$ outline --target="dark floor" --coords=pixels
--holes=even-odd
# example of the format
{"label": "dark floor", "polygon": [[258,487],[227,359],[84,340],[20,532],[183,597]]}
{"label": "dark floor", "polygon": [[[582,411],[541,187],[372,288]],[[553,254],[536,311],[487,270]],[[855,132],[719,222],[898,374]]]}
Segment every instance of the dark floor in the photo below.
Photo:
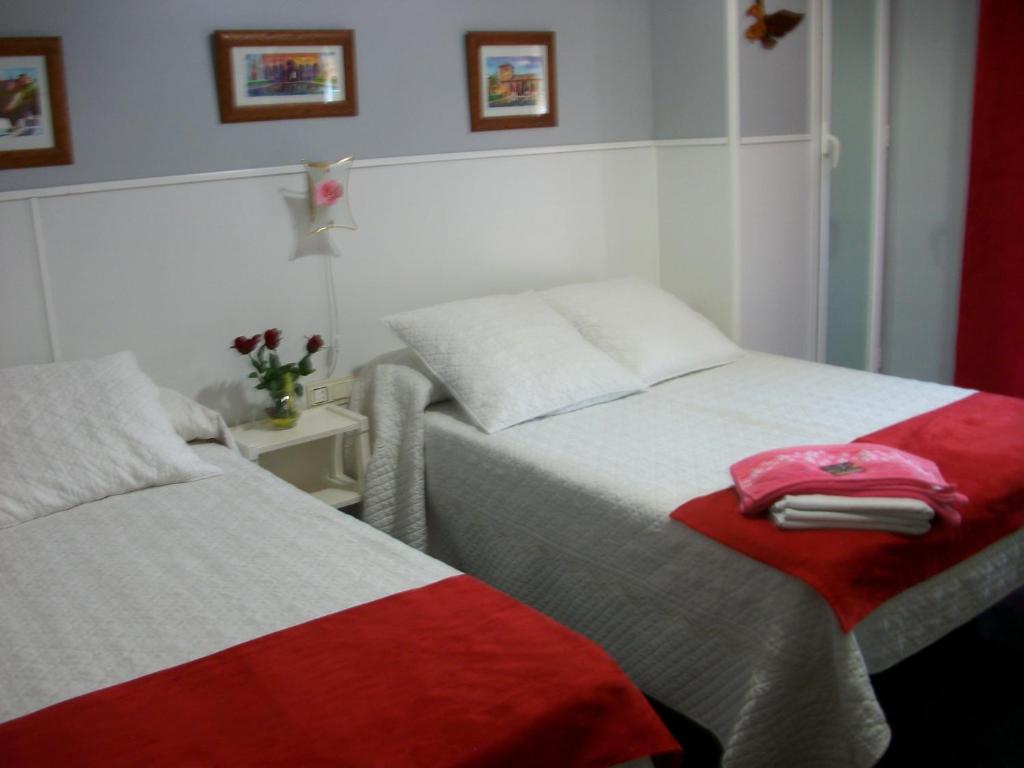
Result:
{"label": "dark floor", "polygon": [[[871,678],[892,730],[892,743],[877,768],[1024,768],[1024,590],[1020,590],[971,622],[893,668]],[[653,702],[667,724],[686,748],[685,768],[712,768],[717,765],[722,751],[713,736],[695,723]]]}
{"label": "dark floor", "polygon": [[961,766],[968,768],[1021,768],[1024,764],[1024,590],[1020,590],[971,622],[897,666],[871,678],[894,735],[889,750],[878,765],[882,768],[903,768]]}

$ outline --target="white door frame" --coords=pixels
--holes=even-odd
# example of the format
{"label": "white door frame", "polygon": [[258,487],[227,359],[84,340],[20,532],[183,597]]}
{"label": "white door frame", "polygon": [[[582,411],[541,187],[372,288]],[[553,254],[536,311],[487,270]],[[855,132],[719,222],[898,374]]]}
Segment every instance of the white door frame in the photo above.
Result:
{"label": "white door frame", "polygon": [[883,302],[888,180],[887,176],[890,134],[889,91],[891,59],[890,25],[891,15],[890,0],[875,0],[878,4],[876,14],[875,43],[876,59],[875,63],[873,144],[872,209],[872,236],[869,269],[869,303],[867,351],[866,358],[869,371],[876,372],[881,371],[882,359],[882,340]]}
{"label": "white door frame", "polygon": [[811,71],[812,75],[812,113],[810,122],[815,138],[815,155],[818,160],[818,181],[819,187],[817,219],[817,253],[818,281],[816,359],[820,362],[825,362],[827,353],[829,290],[829,254],[830,232],[829,221],[831,189],[830,124],[832,87],[832,0],[821,0],[819,19],[811,39],[818,44],[812,47]]}

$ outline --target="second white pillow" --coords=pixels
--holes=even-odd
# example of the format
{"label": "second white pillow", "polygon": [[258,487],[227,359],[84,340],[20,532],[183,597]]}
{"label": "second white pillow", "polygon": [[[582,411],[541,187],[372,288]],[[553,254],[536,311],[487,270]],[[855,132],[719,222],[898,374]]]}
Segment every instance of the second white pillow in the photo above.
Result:
{"label": "second white pillow", "polygon": [[609,400],[641,390],[644,386],[627,370],[584,339],[570,323],[535,294],[527,293],[458,301],[396,315],[383,319],[390,329],[415,351],[431,372],[445,384],[462,408],[480,428],[489,433],[538,417]]}
{"label": "second white pillow", "polygon": [[604,281],[568,285],[542,292],[542,298],[569,320],[587,340],[631,371],[647,386],[667,379],[734,361],[745,353],[706,318],[667,292],[637,278],[618,278]]}

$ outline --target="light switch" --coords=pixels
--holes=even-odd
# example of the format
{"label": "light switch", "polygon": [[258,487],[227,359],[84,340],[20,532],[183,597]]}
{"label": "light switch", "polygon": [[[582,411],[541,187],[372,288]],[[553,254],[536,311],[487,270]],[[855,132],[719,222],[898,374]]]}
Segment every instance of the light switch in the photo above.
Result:
{"label": "light switch", "polygon": [[326,403],[328,400],[328,386],[318,386],[311,389],[311,401],[313,405],[318,405]]}

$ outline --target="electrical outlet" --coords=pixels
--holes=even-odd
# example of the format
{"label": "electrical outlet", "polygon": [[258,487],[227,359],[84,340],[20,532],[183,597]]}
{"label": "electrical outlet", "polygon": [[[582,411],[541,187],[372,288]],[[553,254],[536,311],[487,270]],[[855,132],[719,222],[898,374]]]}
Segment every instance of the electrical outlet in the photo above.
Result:
{"label": "electrical outlet", "polygon": [[308,383],[306,387],[307,407],[313,407],[329,403],[346,402],[350,401],[355,379],[354,375]]}

